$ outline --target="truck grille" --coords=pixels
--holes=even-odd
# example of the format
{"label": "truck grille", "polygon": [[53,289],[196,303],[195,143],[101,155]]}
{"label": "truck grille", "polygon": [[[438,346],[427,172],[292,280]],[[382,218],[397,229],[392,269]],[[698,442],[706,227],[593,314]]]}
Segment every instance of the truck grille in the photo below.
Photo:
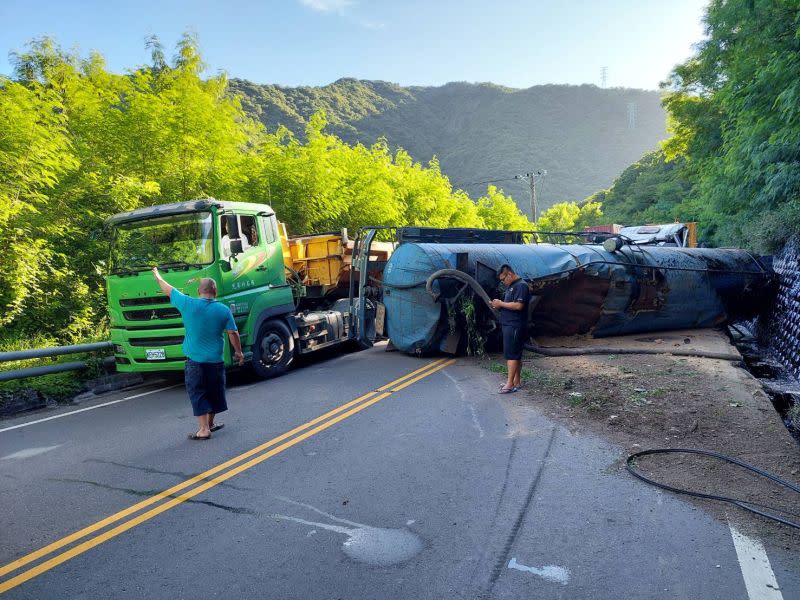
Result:
{"label": "truck grille", "polygon": [[158,337],[136,338],[129,339],[129,344],[132,346],[142,347],[149,346],[163,346],[178,345],[183,344],[184,336],[174,336],[170,337]]}
{"label": "truck grille", "polygon": [[121,307],[161,304],[169,304],[169,298],[164,295],[158,295],[160,296],[136,298],[120,299],[119,303]]}
{"label": "truck grille", "polygon": [[161,308],[127,311],[123,312],[125,319],[132,321],[146,321],[162,319],[173,319],[181,317],[179,311],[173,307]]}

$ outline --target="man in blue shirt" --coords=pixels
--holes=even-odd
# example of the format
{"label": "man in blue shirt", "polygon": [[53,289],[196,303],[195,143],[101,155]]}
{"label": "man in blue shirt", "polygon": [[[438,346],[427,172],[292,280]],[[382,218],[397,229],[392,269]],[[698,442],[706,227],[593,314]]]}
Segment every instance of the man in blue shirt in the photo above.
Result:
{"label": "man in blue shirt", "polygon": [[530,297],[530,291],[526,282],[517,275],[508,264],[503,264],[498,273],[498,278],[506,287],[504,300],[495,299],[491,301],[492,308],[500,309],[500,320],[502,328],[504,356],[507,360],[508,372],[508,378],[506,384],[501,387],[500,393],[509,393],[516,392],[521,384],[521,358],[525,342],[528,337],[527,326],[527,316]]}
{"label": "man in blue shirt", "polygon": [[217,289],[216,282],[209,278],[201,278],[198,290],[199,298],[192,298],[182,293],[166,282],[155,267],[152,272],[161,289],[180,312],[184,322],[185,334],[182,349],[187,358],[185,370],[185,380],[194,415],[198,418],[199,430],[188,438],[194,440],[209,440],[212,432],[221,429],[223,424],[214,424],[214,415],[227,410],[225,394],[225,371],[223,359],[223,332],[227,333],[229,340],[235,351],[234,357],[242,367],[244,361],[239,334],[230,309],[225,305],[216,301]]}

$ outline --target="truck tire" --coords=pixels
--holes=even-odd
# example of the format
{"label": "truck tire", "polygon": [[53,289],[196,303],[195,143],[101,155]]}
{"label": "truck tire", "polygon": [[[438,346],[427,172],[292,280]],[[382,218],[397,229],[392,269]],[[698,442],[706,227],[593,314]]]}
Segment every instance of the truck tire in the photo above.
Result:
{"label": "truck tire", "polygon": [[264,379],[280,376],[286,372],[294,356],[291,333],[287,325],[278,320],[270,320],[261,325],[252,348],[253,353],[252,362],[252,368],[256,375]]}
{"label": "truck tire", "polygon": [[357,340],[353,340],[352,348],[357,351],[366,350],[372,348],[374,344],[373,340],[366,339],[368,340],[355,339]]}

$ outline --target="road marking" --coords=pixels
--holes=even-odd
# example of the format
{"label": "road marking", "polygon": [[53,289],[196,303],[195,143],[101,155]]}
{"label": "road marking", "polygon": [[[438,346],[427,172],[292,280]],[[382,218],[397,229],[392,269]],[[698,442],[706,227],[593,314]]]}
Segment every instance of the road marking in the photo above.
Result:
{"label": "road marking", "polygon": [[291,504],[299,506],[320,514],[337,523],[342,523],[349,526],[312,521],[294,516],[275,513],[268,516],[274,519],[293,522],[343,534],[347,537],[342,546],[343,552],[353,560],[379,566],[390,566],[408,560],[420,552],[423,548],[422,540],[417,534],[406,528],[384,528],[358,523],[337,517],[308,504],[287,499],[280,498]]}
{"label": "road marking", "polygon": [[60,418],[116,404],[148,395],[182,386],[182,383],[159,388],[120,399],[60,414],[24,423],[1,429],[0,433]]}
{"label": "road marking", "polygon": [[552,565],[547,565],[540,568],[527,566],[519,563],[512,557],[508,564],[508,568],[516,570],[530,573],[549,581],[553,581],[565,585],[568,583],[570,575],[569,570],[563,567]]}
{"label": "road marking", "polygon": [[733,525],[729,523],[731,533],[748,596],[752,600],[784,600],[779,588],[764,547],[759,540],[748,537],[737,530]]}
{"label": "road marking", "polygon": [[[376,393],[373,391],[359,397],[281,435],[227,461],[174,486],[160,493],[63,538],[0,568],[0,576],[2,576],[103,528],[180,491],[252,456],[364,400]],[[413,376],[432,367],[442,363],[447,359],[441,359],[432,362],[387,384],[389,386]]]}
{"label": "road marking", "polygon": [[26,458],[39,455],[56,449],[64,444],[53,445],[53,446],[29,448],[25,449],[19,451],[2,457],[0,460],[8,460]]}
{"label": "road marking", "polygon": [[457,379],[448,373],[444,375],[451,380],[458,390],[462,400],[468,407],[470,411],[473,424],[478,432],[480,438],[484,437],[485,433],[479,421],[474,405],[468,400],[467,395]]}
{"label": "road marking", "polygon": [[[407,374],[382,387],[395,386],[393,390],[380,393],[376,390],[363,395],[238,456],[147,499],[16,560],[0,568],[0,576],[18,569],[63,547],[168,497],[173,498],[117,526],[79,544],[1,583],[0,593],[7,591],[89,550],[219,484],[318,433],[346,419],[404,388],[411,383],[396,386],[398,382],[406,381],[415,382],[453,364],[455,360],[439,359]],[[211,479],[207,478],[282,441],[279,445]],[[206,482],[178,496],[172,494],[202,480]],[[286,441],[284,440],[322,421],[319,425]]]}
{"label": "road marking", "polygon": [[[227,461],[140,502],[106,518],[20,558],[0,568],[0,577],[53,552],[126,517],[140,510],[158,502],[184,489],[248,458],[336,414],[372,396],[374,391],[363,395],[297,427]],[[429,363],[388,383],[389,386],[413,376],[432,367],[442,364],[446,359],[440,359]]]}

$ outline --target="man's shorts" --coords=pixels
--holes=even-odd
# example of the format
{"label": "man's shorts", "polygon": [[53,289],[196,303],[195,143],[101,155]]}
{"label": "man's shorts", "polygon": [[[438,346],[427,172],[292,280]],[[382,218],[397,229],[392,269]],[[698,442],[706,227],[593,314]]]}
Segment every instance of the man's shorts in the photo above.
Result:
{"label": "man's shorts", "polygon": [[185,369],[185,384],[192,405],[194,417],[212,413],[218,413],[228,410],[225,395],[225,368],[223,362],[215,363],[201,363],[187,359]]}
{"label": "man's shorts", "polygon": [[503,345],[504,358],[507,360],[520,360],[523,352],[525,340],[525,326],[502,325]]}

